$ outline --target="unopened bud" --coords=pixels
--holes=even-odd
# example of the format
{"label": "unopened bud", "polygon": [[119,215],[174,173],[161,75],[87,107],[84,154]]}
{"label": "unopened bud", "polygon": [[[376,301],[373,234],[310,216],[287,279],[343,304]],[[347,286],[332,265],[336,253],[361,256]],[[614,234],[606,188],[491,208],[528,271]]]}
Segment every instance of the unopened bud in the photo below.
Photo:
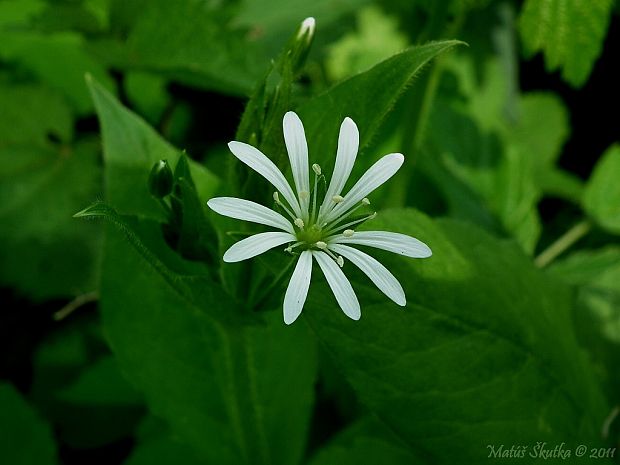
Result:
{"label": "unopened bud", "polygon": [[166,160],[160,160],[154,164],[149,175],[147,184],[150,194],[157,198],[161,199],[168,195],[172,192],[173,184],[173,174]]}

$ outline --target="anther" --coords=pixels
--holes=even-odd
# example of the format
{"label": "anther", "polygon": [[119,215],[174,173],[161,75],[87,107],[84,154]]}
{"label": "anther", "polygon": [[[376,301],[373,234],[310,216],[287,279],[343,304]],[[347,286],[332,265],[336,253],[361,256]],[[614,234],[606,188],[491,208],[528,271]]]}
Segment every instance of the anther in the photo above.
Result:
{"label": "anther", "polygon": [[344,265],[344,260],[342,256],[338,256],[336,260],[336,263],[342,268]]}
{"label": "anther", "polygon": [[294,221],[294,223],[297,227],[302,228],[304,228],[304,223],[302,219],[300,218],[296,218]]}
{"label": "anther", "polygon": [[319,249],[324,250],[327,248],[327,244],[323,241],[317,241],[315,244]]}
{"label": "anther", "polygon": [[317,164],[316,163],[312,165],[312,168],[316,175],[319,176],[323,173],[322,172],[321,167]]}
{"label": "anther", "polygon": [[300,191],[299,194],[299,198],[304,200],[309,198],[310,194],[308,191]]}
{"label": "anther", "polygon": [[342,233],[344,237],[349,237],[353,236],[354,232],[355,231],[351,229],[348,229],[344,230],[343,233]]}
{"label": "anther", "polygon": [[279,194],[276,190],[273,194],[273,200],[278,204],[280,204]]}
{"label": "anther", "polygon": [[370,205],[370,200],[367,198],[363,198],[361,201],[362,204],[366,205]]}
{"label": "anther", "polygon": [[336,195],[332,197],[333,202],[337,204],[342,202],[344,199],[345,198],[339,195]]}

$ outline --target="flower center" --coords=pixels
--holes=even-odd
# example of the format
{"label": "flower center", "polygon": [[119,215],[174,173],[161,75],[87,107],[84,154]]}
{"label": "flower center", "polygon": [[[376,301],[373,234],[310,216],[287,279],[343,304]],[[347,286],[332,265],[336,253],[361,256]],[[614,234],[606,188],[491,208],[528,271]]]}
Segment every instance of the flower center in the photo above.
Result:
{"label": "flower center", "polygon": [[298,241],[306,243],[308,245],[312,245],[319,241],[323,238],[323,232],[321,228],[317,224],[313,224],[309,226],[298,231],[296,235]]}

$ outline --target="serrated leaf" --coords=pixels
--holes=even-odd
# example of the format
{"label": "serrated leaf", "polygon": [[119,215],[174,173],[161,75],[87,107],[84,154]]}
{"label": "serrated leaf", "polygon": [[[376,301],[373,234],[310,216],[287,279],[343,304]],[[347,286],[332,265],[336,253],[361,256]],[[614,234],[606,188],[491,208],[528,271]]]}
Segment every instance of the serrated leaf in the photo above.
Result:
{"label": "serrated leaf", "polygon": [[608,148],[597,163],[591,176],[586,184],[583,201],[583,207],[599,226],[612,233],[620,234],[620,184],[617,179],[620,174],[620,144],[615,144]]}
{"label": "serrated leaf", "polygon": [[488,462],[488,444],[511,444],[515,437],[524,445],[538,442],[577,444],[585,441],[595,445],[599,443],[600,426],[607,413],[605,402],[587,361],[576,342],[569,313],[570,295],[565,287],[546,277],[512,244],[496,240],[475,227],[451,221],[433,221],[412,211],[395,210],[378,217],[372,229],[396,231],[418,237],[432,248],[433,256],[426,260],[411,260],[385,253],[375,253],[403,284],[408,300],[407,307],[403,309],[387,304],[384,297],[367,280],[345,264],[345,271],[350,277],[362,303],[362,317],[353,330],[351,322],[332,304],[326,304],[323,289],[313,287],[303,314],[363,404],[385,424],[415,453],[436,464],[468,463],[483,464]]}
{"label": "serrated leaf", "polygon": [[581,0],[526,0],[522,10],[519,23],[519,31],[526,53],[530,56],[539,51],[544,51],[547,71],[553,71],[561,67],[563,79],[575,87],[581,87],[587,80],[594,64],[601,52],[610,19],[613,4],[612,0],[585,1]]}
{"label": "serrated leaf", "polygon": [[54,465],[58,463],[56,456],[56,446],[54,442],[50,426],[42,420],[34,410],[12,385],[5,383],[0,383],[0,410],[2,414],[0,418],[0,462],[13,465]]}
{"label": "serrated leaf", "polygon": [[[163,219],[164,215],[161,207],[149,193],[147,187],[147,179],[153,164],[161,159],[166,159],[174,167],[181,153],[163,139],[141,118],[122,106],[106,89],[90,77],[88,83],[95,104],[102,128],[106,172],[105,181],[106,196],[111,205],[123,214],[136,214],[154,218]],[[190,162],[192,176],[201,199],[210,198],[217,188],[218,182],[216,177],[203,167],[194,162]]]}

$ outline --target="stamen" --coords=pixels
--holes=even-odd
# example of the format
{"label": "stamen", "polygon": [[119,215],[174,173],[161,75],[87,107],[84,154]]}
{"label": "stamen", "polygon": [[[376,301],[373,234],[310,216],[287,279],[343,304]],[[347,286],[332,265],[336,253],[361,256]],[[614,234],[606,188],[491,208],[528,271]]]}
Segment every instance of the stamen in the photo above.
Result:
{"label": "stamen", "polygon": [[305,242],[302,241],[300,241],[295,243],[291,245],[290,245],[284,249],[285,252],[292,253],[292,250],[300,245],[301,245]]}
{"label": "stamen", "polygon": [[298,228],[303,229],[305,225],[302,219],[300,218],[296,218],[294,221],[294,223]]}
{"label": "stamen", "polygon": [[336,195],[332,197],[332,201],[337,204],[342,202],[344,199],[345,198],[339,195]]}
{"label": "stamen", "polygon": [[317,241],[315,244],[319,249],[324,250],[327,248],[327,243],[326,243],[322,241]]}
{"label": "stamen", "polygon": [[305,200],[309,198],[310,194],[308,191],[300,191],[299,194],[299,198],[303,200]]}
{"label": "stamen", "polygon": [[280,200],[279,195],[279,194],[276,190],[273,194],[273,199],[277,205],[283,209],[294,221],[296,217]]}
{"label": "stamen", "polygon": [[322,172],[321,167],[317,164],[316,163],[312,165],[312,168],[316,175],[319,176],[323,173]]}
{"label": "stamen", "polygon": [[367,198],[363,198],[361,201],[361,203],[364,205],[368,205],[366,206],[370,205],[370,200]]}
{"label": "stamen", "polygon": [[354,230],[350,229],[345,229],[347,230],[344,230],[342,234],[343,234],[344,237],[352,237],[354,233]]}
{"label": "stamen", "polygon": [[[324,235],[327,236],[334,234],[335,232],[344,228],[348,228],[349,227],[375,218],[378,212],[373,212],[373,213],[357,220],[350,222],[340,226],[332,226],[332,228],[325,232]],[[348,229],[343,232],[343,236],[346,231],[351,231],[350,235],[353,235],[354,231]],[[349,235],[344,237],[350,237]]]}
{"label": "stamen", "polygon": [[338,256],[336,262],[341,268],[344,266],[344,260],[342,256]]}
{"label": "stamen", "polygon": [[344,260],[342,256],[338,256],[336,255],[330,250],[326,248],[325,249],[321,249],[326,253],[342,268],[344,264]]}
{"label": "stamen", "polygon": [[[345,219],[352,215],[353,213],[361,208],[362,208],[366,205],[362,200],[362,202],[347,212],[338,217],[331,221],[328,229],[332,229],[336,228],[336,224],[337,225]],[[327,226],[328,223],[324,223],[321,227]]]}

